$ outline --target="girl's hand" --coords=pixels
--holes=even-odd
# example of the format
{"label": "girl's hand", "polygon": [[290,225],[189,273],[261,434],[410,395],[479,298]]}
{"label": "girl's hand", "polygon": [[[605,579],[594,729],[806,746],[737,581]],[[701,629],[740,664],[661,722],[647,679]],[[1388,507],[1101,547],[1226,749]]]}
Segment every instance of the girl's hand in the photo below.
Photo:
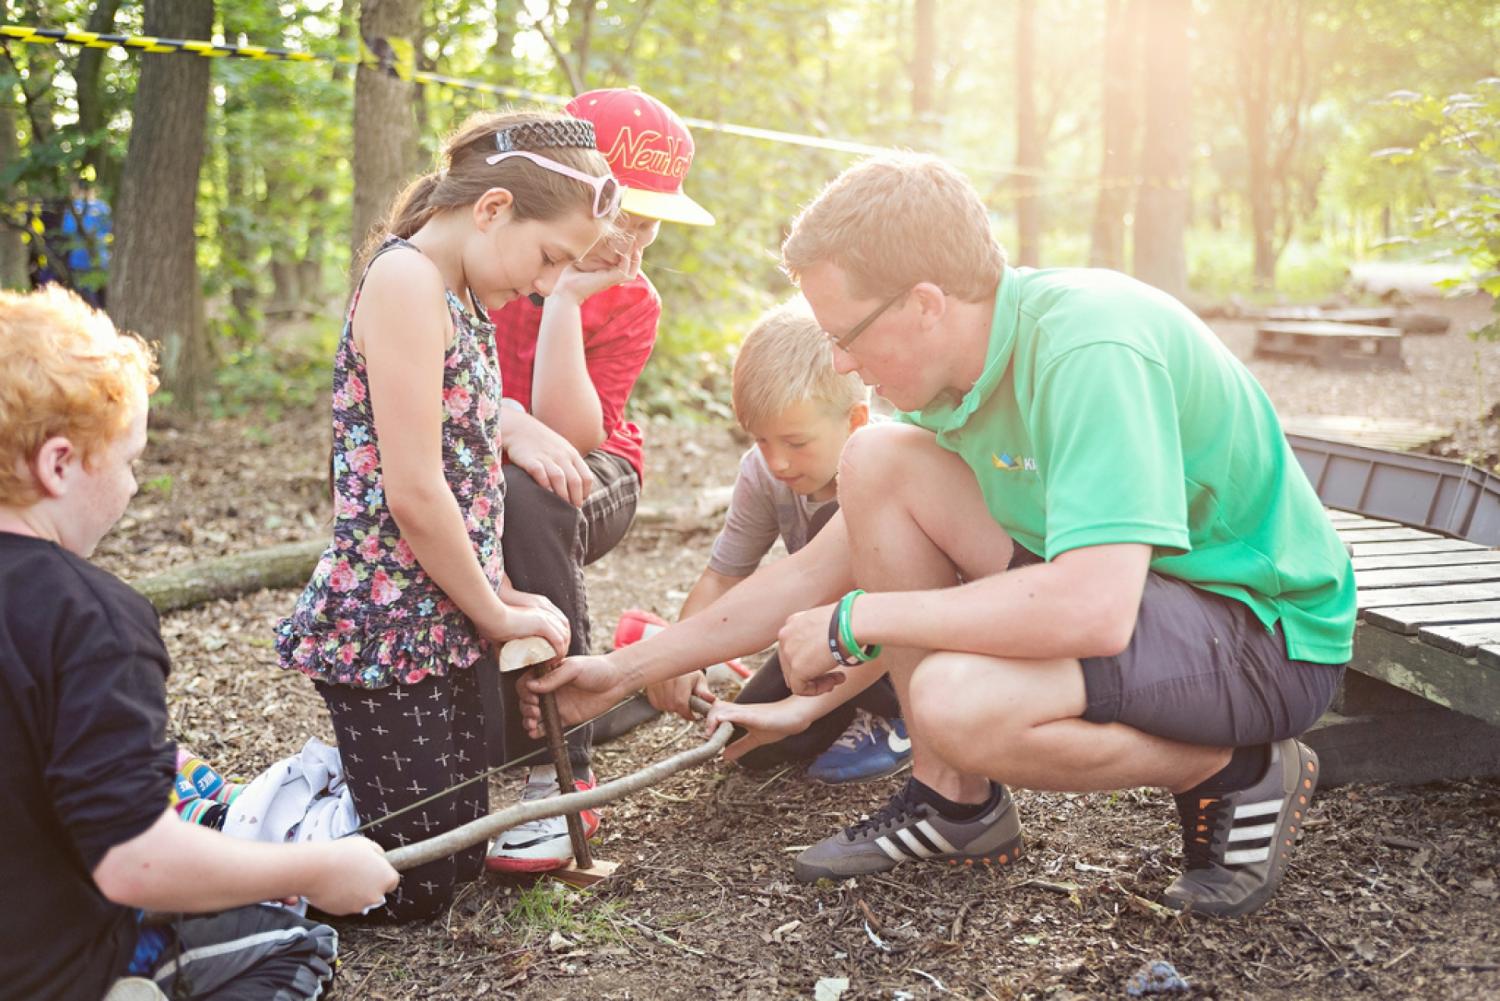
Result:
{"label": "girl's hand", "polygon": [[830,620],[837,606],[829,604],[791,615],[778,634],[779,654],[782,671],[788,687],[794,694],[807,696],[825,693],[846,681],[844,671],[833,658],[828,646],[828,633]]}
{"label": "girl's hand", "polygon": [[704,734],[707,738],[723,723],[730,723],[746,731],[744,735],[729,745],[724,752],[725,759],[734,761],[755,748],[775,742],[805,730],[811,723],[808,700],[792,696],[775,702],[742,704],[734,702],[720,701],[714,703],[704,722]]}
{"label": "girl's hand", "polygon": [[716,697],[707,684],[704,672],[698,671],[688,674],[647,685],[645,691],[649,702],[656,709],[673,713],[689,721],[695,719],[690,704],[690,697],[696,696],[709,703],[716,702]]}
{"label": "girl's hand", "polygon": [[505,604],[513,606],[541,609],[566,618],[560,610],[547,596],[518,590],[510,583],[509,578],[504,577],[499,592],[499,597]]}
{"label": "girl's hand", "polygon": [[621,674],[605,656],[577,656],[565,659],[545,676],[540,678],[530,671],[522,675],[517,687],[523,724],[532,738],[541,738],[543,734],[539,695],[546,692],[554,692],[562,724],[568,726],[593,718],[610,709],[629,692],[621,691]]}
{"label": "girl's hand", "polygon": [[504,605],[504,615],[498,627],[485,634],[487,639],[497,643],[529,636],[537,636],[546,640],[560,658],[566,656],[570,637],[570,629],[566,618],[549,602],[546,608],[521,606],[508,604]]}

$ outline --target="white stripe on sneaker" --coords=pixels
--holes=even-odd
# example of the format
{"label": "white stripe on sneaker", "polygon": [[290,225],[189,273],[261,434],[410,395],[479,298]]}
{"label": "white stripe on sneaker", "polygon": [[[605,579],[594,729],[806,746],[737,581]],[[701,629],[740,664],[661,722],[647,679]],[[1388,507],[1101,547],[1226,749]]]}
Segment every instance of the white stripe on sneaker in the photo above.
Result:
{"label": "white stripe on sneaker", "polygon": [[1228,837],[1229,842],[1267,839],[1274,837],[1277,825],[1273,823],[1259,825],[1233,828]]}
{"label": "white stripe on sneaker", "polygon": [[1262,862],[1268,859],[1270,854],[1270,847],[1225,852],[1224,865],[1239,865],[1256,862]]}
{"label": "white stripe on sneaker", "polygon": [[958,851],[928,820],[923,819],[914,826],[934,845],[943,853],[953,854]]}
{"label": "white stripe on sneaker", "polygon": [[1284,800],[1278,799],[1241,805],[1236,807],[1233,816],[1235,820],[1246,817],[1253,817],[1279,813]]}
{"label": "white stripe on sneaker", "polygon": [[903,828],[895,832],[905,844],[910,851],[914,853],[920,858],[924,859],[931,858],[935,853],[914,836],[910,830]]}
{"label": "white stripe on sneaker", "polygon": [[905,853],[891,842],[889,838],[885,836],[876,838],[875,843],[888,857],[897,862],[902,862],[910,860],[910,856]]}

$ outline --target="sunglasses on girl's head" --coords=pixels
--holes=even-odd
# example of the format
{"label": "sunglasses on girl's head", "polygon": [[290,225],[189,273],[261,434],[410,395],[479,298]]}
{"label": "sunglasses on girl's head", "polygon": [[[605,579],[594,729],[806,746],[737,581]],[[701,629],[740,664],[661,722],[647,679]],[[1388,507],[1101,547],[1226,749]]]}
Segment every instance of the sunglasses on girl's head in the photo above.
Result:
{"label": "sunglasses on girl's head", "polygon": [[527,151],[511,151],[486,156],[486,164],[493,165],[512,157],[521,157],[543,168],[589,185],[595,191],[592,212],[595,218],[612,217],[618,211],[623,195],[622,185],[611,175],[595,176],[584,173],[552,159]]}

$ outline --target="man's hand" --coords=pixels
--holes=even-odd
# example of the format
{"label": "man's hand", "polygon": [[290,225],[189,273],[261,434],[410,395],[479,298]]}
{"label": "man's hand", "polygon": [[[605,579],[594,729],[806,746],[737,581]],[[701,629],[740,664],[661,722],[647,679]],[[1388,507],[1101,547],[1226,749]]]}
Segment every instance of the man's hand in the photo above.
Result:
{"label": "man's hand", "polygon": [[539,695],[554,691],[562,724],[568,726],[594,718],[611,708],[628,693],[622,690],[620,673],[605,656],[579,656],[565,659],[544,677],[538,677],[532,670],[523,675],[517,685],[523,723],[529,735],[536,739],[544,736]]}
{"label": "man's hand", "polygon": [[350,837],[327,842],[325,846],[329,860],[320,869],[318,884],[310,888],[306,894],[309,904],[327,913],[338,915],[358,913],[380,902],[384,895],[396,887],[401,877],[387,861],[383,850],[374,842],[362,837]]}
{"label": "man's hand", "polygon": [[583,457],[568,440],[531,415],[508,407],[502,410],[502,441],[508,460],[531,476],[538,484],[577,507],[581,507],[594,486],[592,474]]}
{"label": "man's hand", "polygon": [[779,656],[783,674],[788,687],[794,694],[807,696],[826,693],[846,680],[843,670],[833,658],[828,646],[828,633],[830,620],[837,605],[829,604],[791,615],[778,633]]}
{"label": "man's hand", "polygon": [[723,723],[728,722],[747,731],[745,735],[728,746],[723,754],[727,760],[736,760],[755,748],[778,741],[806,729],[812,722],[808,700],[793,696],[775,702],[742,704],[733,702],[719,701],[714,704],[704,722],[704,735],[709,736]]}
{"label": "man's hand", "polygon": [[704,672],[699,671],[647,685],[645,690],[649,703],[659,710],[673,713],[689,721],[695,719],[690,704],[690,698],[696,696],[710,703],[716,702],[716,697],[707,684]]}

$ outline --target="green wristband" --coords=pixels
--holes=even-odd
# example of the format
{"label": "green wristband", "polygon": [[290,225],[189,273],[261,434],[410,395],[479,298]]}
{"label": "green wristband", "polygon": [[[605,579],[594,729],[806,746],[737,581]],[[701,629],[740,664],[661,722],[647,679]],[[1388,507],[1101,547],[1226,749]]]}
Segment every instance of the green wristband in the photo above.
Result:
{"label": "green wristband", "polygon": [[839,636],[844,648],[860,661],[865,662],[873,660],[880,655],[882,647],[878,645],[861,646],[855,639],[852,632],[852,607],[856,598],[866,593],[863,589],[854,589],[843,596],[840,602],[838,612]]}

